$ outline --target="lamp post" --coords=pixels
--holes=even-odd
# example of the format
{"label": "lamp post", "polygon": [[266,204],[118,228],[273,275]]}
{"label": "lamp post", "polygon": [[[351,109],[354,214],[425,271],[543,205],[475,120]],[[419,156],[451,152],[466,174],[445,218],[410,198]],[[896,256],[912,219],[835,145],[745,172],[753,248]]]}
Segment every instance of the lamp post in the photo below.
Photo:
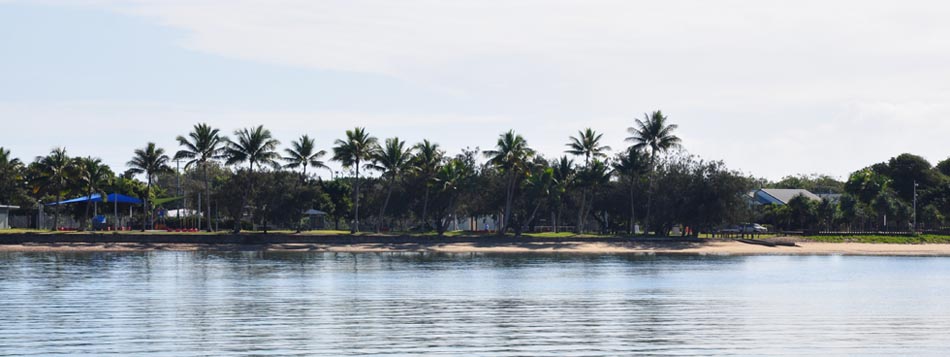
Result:
{"label": "lamp post", "polygon": [[916,235],[917,229],[917,191],[918,183],[914,179],[913,186],[913,231]]}

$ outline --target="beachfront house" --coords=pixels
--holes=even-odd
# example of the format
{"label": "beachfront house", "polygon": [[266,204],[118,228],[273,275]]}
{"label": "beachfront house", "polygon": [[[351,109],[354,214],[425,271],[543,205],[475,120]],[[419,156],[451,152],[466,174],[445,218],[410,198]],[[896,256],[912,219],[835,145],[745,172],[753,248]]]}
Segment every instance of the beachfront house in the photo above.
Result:
{"label": "beachfront house", "polygon": [[754,204],[765,205],[785,205],[795,197],[800,195],[812,200],[821,201],[820,197],[809,191],[804,189],[779,189],[763,188],[750,193],[750,195]]}
{"label": "beachfront house", "polygon": [[9,220],[9,212],[12,210],[20,208],[18,206],[6,205],[0,204],[0,229],[10,229]]}

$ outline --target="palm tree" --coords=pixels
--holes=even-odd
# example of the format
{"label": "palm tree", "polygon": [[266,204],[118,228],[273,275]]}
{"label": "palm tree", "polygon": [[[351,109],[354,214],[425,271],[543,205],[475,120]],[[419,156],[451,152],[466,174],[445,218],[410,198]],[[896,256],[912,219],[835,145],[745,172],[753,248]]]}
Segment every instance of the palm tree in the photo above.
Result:
{"label": "palm tree", "polygon": [[15,188],[21,185],[21,176],[23,168],[22,162],[16,158],[12,158],[10,150],[0,147],[0,202],[12,202],[15,190]]}
{"label": "palm tree", "polygon": [[[56,202],[61,202],[63,193],[71,177],[72,160],[68,156],[65,148],[55,148],[46,156],[36,158],[40,171],[40,179],[47,189],[55,193],[56,197]],[[54,215],[54,222],[52,230],[56,230],[58,226],[59,222],[61,207],[58,207]]]}
{"label": "palm tree", "polygon": [[570,154],[585,157],[585,165],[589,165],[592,158],[596,159],[606,157],[605,151],[611,150],[610,146],[600,145],[600,141],[603,134],[599,134],[590,128],[578,132],[578,137],[571,136],[569,144],[565,144],[570,148],[566,152]]}
{"label": "palm tree", "polygon": [[[249,166],[249,174],[248,187],[242,199],[245,207],[249,196],[253,197],[255,186],[255,166],[268,165],[275,169],[281,168],[277,160],[281,158],[276,148],[280,144],[278,140],[273,138],[270,131],[260,125],[256,127],[239,129],[234,132],[236,140],[229,140],[224,150],[227,166],[247,162]],[[234,231],[240,231],[240,222],[236,221]],[[254,222],[253,209],[250,221]],[[263,226],[266,234],[266,220]]]}
{"label": "palm tree", "polygon": [[606,163],[598,159],[594,159],[590,164],[580,169],[576,174],[575,185],[587,190],[588,192],[582,194],[579,205],[576,232],[581,233],[584,226],[593,206],[596,190],[599,187],[605,185],[609,182],[609,171]]}
{"label": "palm tree", "polygon": [[307,135],[303,135],[296,141],[291,141],[291,147],[284,150],[287,155],[282,159],[288,163],[283,166],[289,168],[293,168],[302,167],[302,177],[307,178],[307,167],[311,166],[315,168],[329,168],[320,159],[326,155],[326,150],[315,151],[315,140]]}
{"label": "palm tree", "polygon": [[569,188],[574,184],[576,173],[574,161],[566,156],[562,156],[559,160],[555,161],[552,166],[554,185],[552,195],[555,202],[554,233],[557,233],[561,224],[561,213],[564,196]]}
{"label": "palm tree", "polygon": [[[588,186],[590,184],[590,199],[587,205],[587,212],[584,217],[590,216],[590,212],[594,206],[594,202],[598,189],[609,184],[611,176],[610,166],[608,162],[594,159],[588,167],[585,174]],[[601,234],[605,234],[608,228],[606,224],[606,220],[600,220],[601,224]]]}
{"label": "palm tree", "polygon": [[355,177],[356,181],[353,200],[354,208],[353,217],[354,223],[351,227],[351,233],[359,232],[359,193],[360,187],[359,183],[360,173],[359,171],[361,163],[370,158],[377,144],[377,139],[368,135],[363,127],[357,127],[352,130],[346,130],[346,140],[336,139],[335,143],[333,160],[341,162],[343,166],[348,168],[352,167],[355,168]]}
{"label": "palm tree", "polygon": [[441,197],[448,202],[444,205],[439,205],[436,213],[438,217],[435,227],[438,235],[442,236],[446,230],[449,222],[448,218],[448,214],[454,211],[460,191],[469,184],[468,180],[474,175],[474,169],[461,160],[457,158],[448,161],[437,170],[433,179],[436,184],[437,197]]}
{"label": "palm tree", "polygon": [[626,183],[628,187],[630,210],[628,233],[633,234],[635,233],[634,227],[635,223],[635,192],[637,183],[645,172],[646,174],[649,170],[648,156],[642,150],[632,146],[624,152],[619,153],[613,164],[614,173],[619,176],[620,180]]}
{"label": "palm tree", "polygon": [[644,225],[649,229],[649,222],[651,214],[651,207],[653,191],[653,181],[652,177],[655,171],[655,166],[658,153],[667,151],[680,146],[681,139],[672,133],[679,127],[675,124],[667,124],[667,118],[658,110],[649,115],[644,114],[644,120],[636,119],[636,127],[630,127],[626,130],[632,135],[625,140],[634,143],[633,147],[640,149],[645,148],[650,148],[649,170],[651,178],[647,198],[647,224]]}
{"label": "palm tree", "polygon": [[[609,146],[601,145],[600,142],[603,134],[599,134],[590,128],[579,131],[577,137],[571,136],[569,143],[565,145],[569,148],[566,152],[573,155],[582,156],[585,158],[585,170],[589,168],[591,164],[591,159],[598,159],[606,156],[605,151],[611,150]],[[577,181],[580,191],[580,205],[578,211],[578,221],[576,229],[577,233],[581,233],[583,226],[584,217],[583,214],[587,211],[584,206],[586,204],[589,191],[592,191],[592,187],[588,186],[589,180],[581,180]]]}
{"label": "palm tree", "polygon": [[[523,224],[531,226],[535,218],[537,213],[544,201],[552,195],[556,189],[554,176],[554,168],[545,166],[541,166],[536,169],[532,170],[525,183],[527,191],[531,193],[531,197],[535,201],[535,205],[530,214]],[[515,229],[520,232],[521,229]]]}
{"label": "palm tree", "polygon": [[74,163],[76,170],[76,178],[78,182],[82,187],[86,194],[87,201],[85,207],[85,213],[83,219],[80,223],[80,230],[85,230],[87,221],[90,217],[91,197],[94,194],[99,194],[105,202],[107,195],[102,188],[107,185],[111,184],[113,173],[108,166],[102,164],[101,158],[86,157],[84,158],[77,158]]}
{"label": "palm tree", "polygon": [[378,234],[381,230],[384,216],[396,181],[403,172],[408,169],[412,155],[412,150],[405,149],[405,141],[402,141],[397,137],[385,139],[385,145],[374,150],[370,167],[381,172],[383,177],[388,183],[387,195],[381,207],[376,229]]}
{"label": "palm tree", "polygon": [[177,152],[174,157],[175,160],[184,159],[188,159],[185,167],[186,171],[191,165],[197,165],[201,168],[204,182],[205,189],[207,224],[207,231],[212,232],[211,200],[210,189],[210,181],[208,175],[208,165],[215,160],[221,158],[223,146],[227,142],[227,138],[219,135],[219,129],[213,128],[205,123],[200,123],[195,125],[192,132],[188,134],[188,138],[181,136],[177,136],[176,139],[183,148]]}
{"label": "palm tree", "polygon": [[253,128],[245,128],[237,130],[234,133],[236,140],[224,139],[228,142],[224,149],[227,165],[232,165],[247,162],[249,165],[249,170],[253,174],[256,165],[259,169],[261,165],[267,165],[276,169],[280,167],[277,160],[281,158],[276,150],[280,142],[273,138],[270,131],[260,125]]}
{"label": "palm tree", "polygon": [[423,230],[427,230],[430,225],[428,221],[428,207],[431,185],[444,160],[444,152],[439,149],[439,145],[428,140],[424,140],[413,147],[417,153],[413,159],[413,167],[424,181],[425,187],[422,216],[423,226]]}
{"label": "palm tree", "polygon": [[7,168],[18,167],[22,164],[20,160],[16,158],[11,158],[11,154],[10,150],[0,147],[0,167]]}
{"label": "palm tree", "polygon": [[681,139],[672,133],[679,127],[675,124],[667,124],[667,117],[662,114],[661,111],[655,111],[650,115],[644,114],[644,120],[636,119],[636,127],[630,127],[626,130],[632,135],[625,140],[633,143],[637,149],[650,148],[650,158],[651,166],[655,164],[657,154],[680,146]]}
{"label": "palm tree", "polygon": [[[153,177],[158,173],[172,171],[167,163],[171,160],[165,153],[164,149],[156,147],[156,143],[148,142],[145,148],[135,150],[133,158],[127,164],[131,172],[136,174],[145,173],[147,183],[144,208],[147,221],[150,225],[152,220],[151,211],[149,207],[150,192]],[[146,225],[143,221],[142,231],[146,230]]]}
{"label": "palm tree", "polygon": [[511,216],[513,200],[516,188],[520,182],[519,178],[523,177],[529,158],[534,155],[534,151],[528,147],[526,140],[520,135],[516,134],[513,130],[509,131],[500,135],[498,139],[494,150],[487,150],[482,153],[489,159],[489,163],[495,167],[506,175],[506,198],[504,212],[504,216],[500,233],[504,235],[509,227],[509,220]]}

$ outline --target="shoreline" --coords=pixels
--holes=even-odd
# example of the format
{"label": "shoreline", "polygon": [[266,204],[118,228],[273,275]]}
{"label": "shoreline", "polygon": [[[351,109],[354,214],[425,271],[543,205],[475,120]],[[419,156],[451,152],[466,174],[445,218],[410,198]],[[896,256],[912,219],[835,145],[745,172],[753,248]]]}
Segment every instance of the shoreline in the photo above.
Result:
{"label": "shoreline", "polygon": [[695,255],[834,255],[883,256],[929,256],[950,257],[950,244],[823,243],[815,242],[799,242],[797,247],[778,246],[769,247],[724,240],[710,240],[706,242],[668,242],[646,241],[611,242],[574,240],[557,242],[543,241],[505,242],[451,242],[429,243],[384,242],[343,244],[333,243],[276,243],[250,244],[114,242],[27,242],[11,244],[0,244],[0,252],[138,252],[161,251],[250,251],[319,253],[324,252],[353,253],[418,252],[435,253],[470,253],[515,254],[531,253],[546,254],[576,254],[591,255],[616,254],[661,255],[672,254]]}

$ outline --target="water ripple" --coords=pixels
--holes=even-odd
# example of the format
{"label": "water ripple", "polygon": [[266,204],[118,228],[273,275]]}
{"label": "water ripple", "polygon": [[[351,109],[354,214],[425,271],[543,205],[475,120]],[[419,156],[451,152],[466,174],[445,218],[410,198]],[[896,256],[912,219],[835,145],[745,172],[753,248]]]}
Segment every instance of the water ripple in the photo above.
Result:
{"label": "water ripple", "polygon": [[730,355],[863,355],[867,354],[944,355],[950,348],[950,305],[944,302],[950,295],[950,259],[882,257],[712,257],[495,255],[247,253],[152,252],[70,254],[0,253],[0,356],[13,355],[291,355],[354,356],[358,355],[497,356]]}

